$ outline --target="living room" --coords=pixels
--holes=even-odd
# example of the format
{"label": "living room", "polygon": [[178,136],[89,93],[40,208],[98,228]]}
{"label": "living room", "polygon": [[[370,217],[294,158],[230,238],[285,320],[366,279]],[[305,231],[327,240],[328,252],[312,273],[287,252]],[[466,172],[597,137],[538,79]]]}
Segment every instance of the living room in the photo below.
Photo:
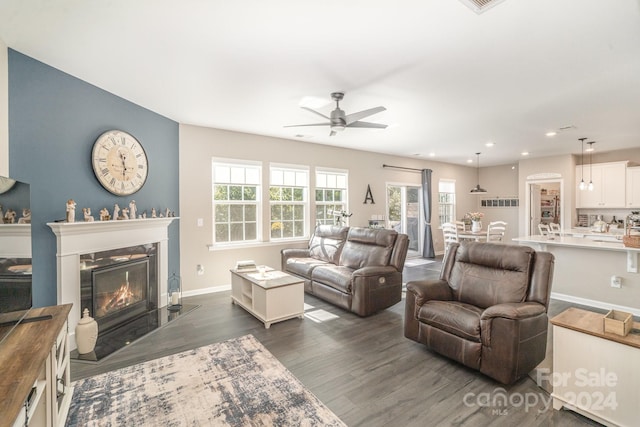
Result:
{"label": "living room", "polygon": [[[394,183],[420,186],[420,174],[410,170],[383,168],[384,164],[408,168],[433,170],[432,182],[456,180],[458,216],[481,209],[478,198],[466,193],[480,181],[493,198],[518,197],[520,206],[501,211],[498,218],[495,210],[485,209],[486,219],[507,219],[510,237],[525,235],[525,189],[527,176],[543,173],[558,173],[573,183],[580,148],[578,139],[588,123],[559,133],[570,148],[560,154],[554,151],[505,162],[488,161],[496,151],[504,151],[511,141],[502,141],[493,149],[484,146],[484,140],[467,144],[466,152],[456,163],[412,154],[419,149],[408,150],[402,155],[372,150],[367,142],[351,147],[340,146],[339,133],[331,146],[312,138],[289,138],[261,135],[246,130],[202,125],[196,120],[187,122],[160,112],[145,103],[145,96],[135,90],[137,86],[161,85],[150,71],[148,80],[131,79],[131,92],[112,92],[99,82],[82,79],[82,71],[65,69],[16,47],[17,41],[5,40],[0,46],[1,122],[6,135],[0,135],[0,174],[31,184],[33,249],[33,303],[35,307],[58,304],[56,238],[47,224],[64,218],[66,200],[74,199],[79,207],[90,207],[95,214],[104,207],[111,211],[115,203],[125,206],[134,198],[141,212],[173,210],[178,218],[168,226],[168,272],[181,275],[184,299],[203,306],[183,319],[200,331],[203,327],[196,322],[213,322],[218,330],[169,346],[166,341],[179,341],[185,330],[177,332],[175,325],[140,342],[139,352],[160,356],[236,336],[240,331],[252,333],[276,355],[292,362],[314,344],[338,350],[331,336],[331,322],[318,323],[320,329],[298,329],[283,321],[279,334],[269,333],[254,319],[228,305],[229,271],[239,260],[252,259],[261,264],[279,267],[281,249],[306,246],[314,221],[307,223],[306,238],[282,242],[270,241],[267,202],[263,208],[262,243],[239,246],[215,245],[212,202],[212,162],[219,158],[259,162],[264,183],[268,182],[270,165],[294,165],[307,168],[311,175],[320,168],[348,171],[348,193],[349,225],[366,227],[371,217],[387,215],[387,184]],[[149,160],[149,176],[143,187],[131,197],[118,197],[102,189],[90,166],[91,147],[100,134],[111,129],[123,129],[136,137],[144,146]],[[379,332],[369,337],[368,345],[387,340],[397,346],[403,339],[401,328],[402,308],[397,307],[374,318]],[[608,150],[606,133],[595,156],[595,162],[626,160],[640,164],[640,149],[630,146]],[[415,345],[410,355],[423,354],[421,363],[434,363],[466,385],[476,375],[440,359]],[[358,333],[368,333],[368,323],[316,300],[311,301],[338,318],[337,323],[356,324]],[[296,373],[308,387],[332,367],[318,368],[316,357],[308,357],[308,373]],[[528,416],[521,410],[521,418],[491,417],[486,410],[480,423],[513,423]],[[303,332],[316,336],[297,349],[285,349],[289,336],[298,339]],[[289,100],[297,115],[277,127],[298,122],[305,124],[312,115],[298,112],[298,99]],[[433,222],[433,238],[438,255],[445,250],[437,222]],[[123,357],[105,366],[116,369],[120,360],[133,361],[134,345]],[[334,385],[317,380],[316,396]],[[348,402],[333,405],[334,412],[349,413]],[[266,89],[261,108],[268,109],[272,92]],[[461,397],[452,392],[453,408],[462,408]],[[350,425],[372,421],[346,415]],[[638,125],[625,131],[634,144]],[[573,185],[567,185],[565,199],[573,200]],[[636,89],[632,82],[625,82],[627,97]],[[408,116],[417,121],[429,112],[421,111]],[[567,224],[575,222],[570,207],[565,214]],[[574,119],[561,117],[562,122],[548,125],[559,127]],[[441,417],[441,423],[456,423],[455,417]],[[481,379],[483,391],[496,387]],[[366,375],[368,359],[356,375]],[[473,154],[482,151],[478,170]],[[584,103],[597,102],[596,92],[591,95]],[[367,408],[379,397],[372,391]],[[393,363],[411,364],[409,356]],[[374,203],[364,203],[370,189]],[[219,310],[217,314],[206,314],[202,308]],[[229,93],[214,101],[223,105]],[[342,108],[348,111],[349,91]],[[381,137],[377,134],[370,134],[372,143]],[[195,90],[184,81],[185,92]],[[336,88],[323,86],[322,92],[330,92]],[[339,332],[346,335],[349,325],[345,325]],[[467,124],[459,122],[449,126],[462,127]],[[456,389],[455,383],[447,383],[447,388]],[[540,127],[540,140],[547,128]],[[435,380],[433,372],[424,373]],[[194,107],[178,105],[176,109]],[[343,387],[355,388],[351,382]],[[437,386],[428,392],[437,393]],[[508,1],[493,10],[508,5]]]}

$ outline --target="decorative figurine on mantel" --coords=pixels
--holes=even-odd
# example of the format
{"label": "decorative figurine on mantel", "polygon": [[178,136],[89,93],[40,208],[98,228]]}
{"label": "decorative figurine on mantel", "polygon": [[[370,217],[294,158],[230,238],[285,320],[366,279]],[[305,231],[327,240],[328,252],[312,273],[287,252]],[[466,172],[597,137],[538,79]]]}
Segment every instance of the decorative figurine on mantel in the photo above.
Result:
{"label": "decorative figurine on mantel", "polygon": [[157,217],[156,210],[157,209],[153,208],[151,210],[151,218],[155,218]]}
{"label": "decorative figurine on mantel", "polygon": [[118,220],[119,218],[120,212],[120,208],[118,204],[115,204],[114,207],[113,211],[112,220]]}
{"label": "decorative figurine on mantel", "polygon": [[28,208],[23,208],[22,213],[22,217],[18,219],[18,224],[30,224],[31,222],[31,210]]}
{"label": "decorative figurine on mantel", "polygon": [[129,204],[129,217],[132,219],[136,219],[137,217],[137,209],[135,200],[131,200]]}
{"label": "decorative figurine on mantel", "polygon": [[122,208],[121,211],[121,216],[117,219],[122,220],[128,220],[129,218],[129,209],[127,208]]}
{"label": "decorative figurine on mantel", "polygon": [[85,222],[93,222],[94,220],[94,218],[91,213],[91,208],[82,208],[84,219]]}
{"label": "decorative figurine on mantel", "polygon": [[75,212],[76,204],[74,200],[70,198],[67,202],[66,207],[66,222],[72,223],[75,222]]}
{"label": "decorative figurine on mantel", "polygon": [[107,209],[108,208],[102,208],[100,211],[100,221],[107,221],[111,218]]}
{"label": "decorative figurine on mantel", "polygon": [[16,213],[13,209],[9,208],[6,212],[3,220],[4,224],[14,224],[15,222]]}
{"label": "decorative figurine on mantel", "polygon": [[140,216],[140,218],[144,219],[148,218],[147,217],[146,209]]}

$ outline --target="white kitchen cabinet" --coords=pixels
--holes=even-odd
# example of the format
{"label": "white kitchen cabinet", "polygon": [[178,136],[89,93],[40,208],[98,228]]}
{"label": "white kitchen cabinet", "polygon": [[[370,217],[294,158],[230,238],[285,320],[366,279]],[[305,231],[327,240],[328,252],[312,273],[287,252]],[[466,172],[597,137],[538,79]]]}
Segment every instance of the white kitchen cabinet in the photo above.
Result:
{"label": "white kitchen cabinet", "polygon": [[640,207],[640,166],[638,167],[628,167],[626,173],[626,207],[633,208]]}
{"label": "white kitchen cabinet", "polygon": [[627,161],[622,162],[600,163],[584,167],[584,180],[587,185],[591,181],[594,187],[592,191],[579,189],[580,177],[582,177],[582,167],[577,165],[576,172],[576,208],[624,208],[626,205],[625,201],[626,193],[626,170]]}

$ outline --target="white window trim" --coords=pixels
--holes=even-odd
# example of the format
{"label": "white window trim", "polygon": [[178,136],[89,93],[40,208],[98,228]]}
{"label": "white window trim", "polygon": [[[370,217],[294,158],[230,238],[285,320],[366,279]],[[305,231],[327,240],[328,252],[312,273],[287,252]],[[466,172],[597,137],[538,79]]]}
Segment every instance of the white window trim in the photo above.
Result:
{"label": "white window trim", "polygon": [[[271,208],[272,204],[287,204],[283,202],[274,202],[267,196],[268,208],[269,213],[265,216],[267,219],[267,226],[269,241],[274,243],[293,242],[300,240],[308,240],[311,228],[310,223],[310,204],[312,198],[310,192],[312,191],[311,182],[311,168],[307,165],[279,163],[269,163],[268,175],[269,181],[267,186],[265,186],[266,194],[269,195],[270,189],[273,185],[271,181],[272,169],[278,169],[294,171],[302,171],[306,172],[306,200],[303,202],[293,202],[294,205],[302,205],[304,210],[304,229],[303,236],[280,238],[271,238]],[[286,185],[274,185],[280,187],[291,187]],[[314,180],[315,182],[315,173]]]}

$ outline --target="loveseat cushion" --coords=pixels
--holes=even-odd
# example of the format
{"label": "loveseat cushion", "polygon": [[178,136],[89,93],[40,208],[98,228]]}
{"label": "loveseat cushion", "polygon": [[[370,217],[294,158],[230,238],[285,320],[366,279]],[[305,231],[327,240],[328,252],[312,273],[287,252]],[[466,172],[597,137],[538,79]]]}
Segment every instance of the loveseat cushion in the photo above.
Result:
{"label": "loveseat cushion", "polygon": [[343,266],[325,265],[327,266],[319,266],[312,271],[312,281],[321,283],[328,286],[345,293],[351,293],[352,287],[352,281],[353,269]]}
{"label": "loveseat cushion", "polygon": [[339,259],[344,242],[346,240],[349,228],[332,225],[320,225],[317,226],[314,234],[310,240],[309,245],[309,252],[311,257],[330,263],[337,264]]}
{"label": "loveseat cushion", "polygon": [[458,247],[456,255],[456,261],[451,271],[449,283],[454,293],[454,299],[483,309],[493,305],[505,303],[516,303],[525,301],[535,253],[534,249],[524,246],[497,244],[477,244],[473,242],[468,244],[463,244]]}
{"label": "loveseat cushion", "polygon": [[325,265],[329,263],[313,258],[289,258],[286,263],[286,271],[311,280],[312,270],[318,266]]}
{"label": "loveseat cushion", "polygon": [[476,342],[480,342],[480,317],[483,310],[469,304],[453,301],[442,301],[432,300],[427,302],[419,309],[417,317],[419,321],[467,340]]}
{"label": "loveseat cushion", "polygon": [[398,233],[394,230],[380,229],[372,229],[356,227],[350,227],[347,238],[341,253],[339,265],[354,269],[358,269],[367,266],[387,266],[389,262]]}

